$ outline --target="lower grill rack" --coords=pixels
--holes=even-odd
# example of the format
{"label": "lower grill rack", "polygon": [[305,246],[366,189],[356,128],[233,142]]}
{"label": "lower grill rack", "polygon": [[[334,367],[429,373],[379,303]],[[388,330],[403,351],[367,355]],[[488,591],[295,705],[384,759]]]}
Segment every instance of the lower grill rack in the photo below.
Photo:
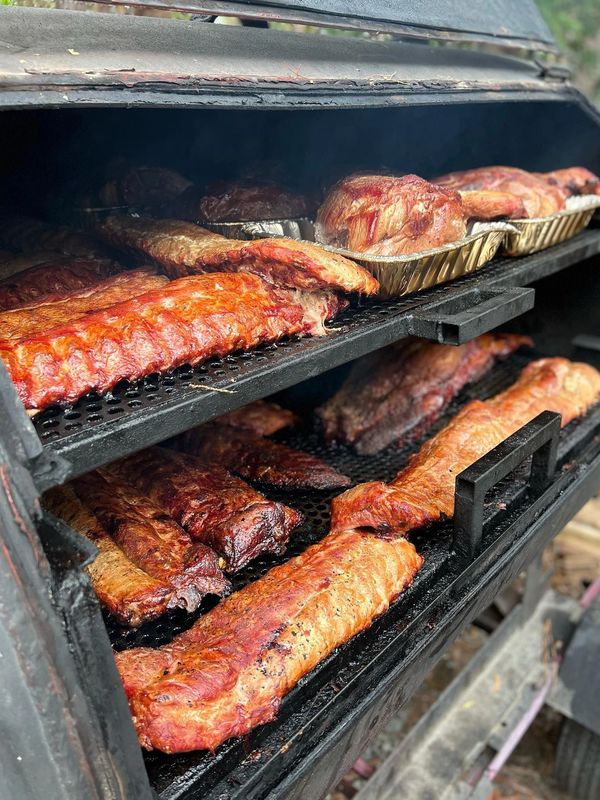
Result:
{"label": "lower grill rack", "polygon": [[[231,740],[212,753],[198,752],[173,756],[156,753],[144,754],[151,784],[162,800],[181,800],[201,795],[209,800],[247,800],[277,797],[305,799],[323,795],[335,780],[333,761],[316,756],[316,749],[340,750],[335,769],[339,774],[361,750],[385,715],[400,707],[441,652],[457,634],[530,559],[556,531],[548,523],[535,530],[543,511],[555,501],[570,509],[564,499],[567,489],[585,478],[585,488],[576,490],[576,501],[580,506],[590,493],[589,480],[600,482],[600,442],[593,434],[600,425],[600,408],[595,408],[587,416],[568,425],[560,434],[558,477],[540,498],[531,497],[525,464],[498,485],[486,500],[483,554],[468,565],[459,565],[452,548],[453,526],[448,521],[416,534],[412,539],[426,562],[413,584],[372,627],[330,655],[284,699],[276,722],[258,728],[242,740]],[[278,438],[321,457],[357,482],[376,479],[390,480],[420,443],[401,449],[391,447],[376,456],[358,456],[347,446],[324,443],[317,427],[308,425]],[[294,535],[284,556],[262,556],[233,578],[235,591],[325,536],[329,526],[329,503],[334,493],[302,492],[277,494],[270,488],[268,495],[301,510],[307,516],[304,526]],[[122,629],[108,615],[105,620],[113,646],[118,650],[135,646],[160,646],[188,627],[214,604],[208,601],[195,615],[176,610],[134,631]],[[531,357],[521,352],[498,366],[491,373],[457,397],[433,429],[440,429],[468,399],[489,397],[511,384]],[[371,722],[351,723],[369,697],[380,697],[380,713],[373,716],[372,709],[378,707],[375,698],[362,712]],[[296,770],[306,777],[288,784]]]}

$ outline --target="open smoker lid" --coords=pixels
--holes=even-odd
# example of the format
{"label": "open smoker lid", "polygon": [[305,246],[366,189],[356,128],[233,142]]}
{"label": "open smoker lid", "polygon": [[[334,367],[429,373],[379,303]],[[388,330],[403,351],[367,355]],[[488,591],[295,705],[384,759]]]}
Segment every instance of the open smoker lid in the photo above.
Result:
{"label": "open smoker lid", "polygon": [[487,0],[481,3],[470,0],[429,0],[425,2],[410,0],[263,0],[259,3],[252,0],[144,0],[100,0],[108,4],[125,4],[139,7],[176,9],[201,14],[232,16],[263,21],[284,21],[367,31],[388,32],[415,38],[455,41],[488,41],[508,46],[531,49],[556,50],[556,43],[537,8],[534,0]]}

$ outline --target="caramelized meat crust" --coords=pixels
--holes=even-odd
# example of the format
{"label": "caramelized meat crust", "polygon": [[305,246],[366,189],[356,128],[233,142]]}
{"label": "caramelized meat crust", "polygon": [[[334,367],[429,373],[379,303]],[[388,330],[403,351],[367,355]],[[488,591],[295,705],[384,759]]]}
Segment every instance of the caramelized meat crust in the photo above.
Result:
{"label": "caramelized meat crust", "polygon": [[130,481],[136,488],[169,514],[195,539],[208,545],[225,559],[228,571],[235,572],[260,554],[265,552],[282,553],[292,530],[303,519],[298,512],[280,503],[270,501],[257,491],[218,465],[209,465],[195,457],[154,446],[106,468],[120,480]]}
{"label": "caramelized meat crust", "polygon": [[123,379],[135,379],[187,363],[194,364],[213,356],[221,356],[295,334],[320,334],[325,332],[322,324],[340,308],[337,299],[331,295],[277,290],[256,276],[240,273],[190,276],[104,309],[90,313],[70,323],[40,334],[26,337],[0,352],[9,373],[26,408],[38,410],[54,403],[71,403],[94,388],[103,393]]}
{"label": "caramelized meat crust", "polygon": [[563,426],[600,400],[600,373],[587,364],[574,363],[562,358],[548,358],[533,362],[526,367],[517,381],[509,388],[487,401],[473,401],[463,408],[444,429],[423,445],[391,483],[371,482],[358,485],[335,498],[332,503],[332,529],[339,532],[359,527],[383,534],[400,535],[453,515],[455,479],[459,473],[543,411],[550,410],[561,414]]}
{"label": "caramelized meat crust", "polygon": [[112,262],[104,260],[70,258],[57,258],[51,261],[42,263],[11,275],[0,282],[0,311],[21,307],[66,292],[83,289],[98,285],[102,280],[118,272],[118,267]]}
{"label": "caramelized meat crust", "polygon": [[283,489],[312,489],[323,490],[346,487],[351,484],[351,480],[320,459],[308,453],[292,448],[242,429],[234,429],[228,425],[218,424],[208,424],[184,433],[177,441],[178,449],[199,457],[204,461],[220,465],[247,480],[254,481]]}
{"label": "caramelized meat crust", "polygon": [[432,184],[415,175],[399,177],[375,175],[359,175],[344,179],[331,190],[318,211],[316,223],[316,238],[326,244],[372,255],[407,255],[460,240],[466,233],[465,219],[460,196],[455,192]]}
{"label": "caramelized meat crust", "polygon": [[304,197],[281,186],[266,182],[221,182],[211,185],[205,192],[202,187],[191,186],[174,200],[171,206],[171,215],[176,218],[194,221],[221,222],[293,218],[305,216],[309,211],[308,204]]}
{"label": "caramelized meat crust", "polygon": [[151,259],[162,266],[169,277],[175,278],[200,272],[237,272],[241,270],[256,274],[278,286],[308,290],[328,289],[373,295],[379,288],[378,282],[367,270],[351,261],[311,243],[282,239],[262,239],[247,241],[228,239],[191,223],[175,220],[156,220],[115,215],[108,218],[99,228],[99,233],[116,247],[127,250]]}
{"label": "caramelized meat crust", "polygon": [[146,268],[119,273],[90,287],[47,297],[36,303],[0,313],[0,347],[7,346],[8,341],[46,332],[53,328],[73,322],[90,312],[103,309],[167,284],[168,280],[165,276],[159,275],[151,268]]}
{"label": "caramelized meat crust", "polygon": [[600,194],[600,178],[585,167],[572,167],[553,171],[546,173],[535,173],[536,175],[550,184],[558,187],[564,191],[567,196],[594,194]]}
{"label": "caramelized meat crust", "polygon": [[182,607],[189,611],[195,610],[207,593],[222,595],[228,591],[229,585],[222,572],[220,561],[215,552],[203,544],[196,542],[158,507],[128,484],[118,481],[107,471],[98,471],[84,476],[67,485],[47,492],[43,500],[45,507],[95,544],[100,552],[88,569],[92,585],[100,601],[123,625],[136,626],[161,614],[169,608]]}
{"label": "caramelized meat crust", "polygon": [[372,623],[411,583],[423,562],[411,544],[401,537],[392,541],[355,531],[332,534],[223,601],[170,644],[159,649],[137,648],[116,654],[116,660],[142,747],[171,753],[214,748],[232,736],[240,736],[275,717],[282,697],[327,655]]}
{"label": "caramelized meat crust", "polygon": [[509,355],[523,345],[532,345],[528,337],[506,334],[485,334],[470,342],[455,348],[415,339],[406,339],[355,362],[349,376],[335,395],[316,411],[323,424],[326,438],[353,444],[360,454],[371,455],[394,443],[401,446],[409,440],[425,433],[463,386],[479,379],[491,368],[495,360]]}
{"label": "caramelized meat crust", "polygon": [[534,174],[518,168],[502,166],[492,166],[451,173],[434,179],[435,183],[461,192],[487,190],[510,193],[521,199],[526,211],[526,216],[531,218],[548,216],[565,208],[564,192],[559,188],[550,184]]}

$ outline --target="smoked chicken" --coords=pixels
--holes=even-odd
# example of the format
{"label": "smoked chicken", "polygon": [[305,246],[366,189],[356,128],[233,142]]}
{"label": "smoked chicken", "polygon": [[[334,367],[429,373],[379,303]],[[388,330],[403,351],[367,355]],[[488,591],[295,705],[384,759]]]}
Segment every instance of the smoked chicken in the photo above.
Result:
{"label": "smoked chicken", "polygon": [[389,540],[357,531],[328,535],[320,542],[229,597],[167,645],[157,649],[141,647],[117,653],[115,658],[127,695],[141,746],[170,753],[214,748],[232,736],[240,736],[275,717],[283,697],[326,656],[372,623],[411,583],[424,561],[404,538]]}
{"label": "smoked chicken", "polygon": [[514,167],[492,166],[450,173],[433,179],[434,183],[462,193],[469,193],[466,202],[472,206],[477,200],[475,193],[483,191],[492,191],[512,194],[521,200],[526,212],[523,216],[532,218],[548,216],[565,208],[565,198],[562,190],[536,175]]}
{"label": "smoked chicken", "polygon": [[416,339],[403,340],[355,362],[349,376],[337,393],[316,411],[323,424],[326,438],[351,443],[359,453],[366,455],[374,454],[393,443],[400,447],[410,439],[424,434],[464,385],[479,379],[490,369],[496,360],[506,357],[523,345],[532,344],[528,338],[509,334],[485,334],[457,348]]}
{"label": "smoked chicken", "polygon": [[543,411],[550,410],[561,414],[563,425],[584,413],[593,404],[600,400],[600,373],[589,365],[571,362],[563,358],[547,358],[530,363],[511,387],[487,401],[470,401],[443,430],[425,443],[390,484],[377,481],[361,484],[336,497],[332,503],[332,530],[337,532],[359,528],[387,535],[401,535],[453,515],[455,482],[457,475]]}

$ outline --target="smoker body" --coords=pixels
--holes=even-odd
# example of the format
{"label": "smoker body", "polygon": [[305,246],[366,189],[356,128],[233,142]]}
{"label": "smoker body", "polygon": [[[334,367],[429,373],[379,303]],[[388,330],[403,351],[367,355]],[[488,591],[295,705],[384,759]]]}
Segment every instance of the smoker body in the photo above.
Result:
{"label": "smoker body", "polygon": [[[0,754],[8,797],[87,798],[247,800],[317,798],[323,796],[395,710],[403,704],[446,647],[538,553],[600,485],[599,413],[565,431],[559,446],[559,468],[540,492],[529,488],[525,480],[503,514],[488,508],[481,551],[466,564],[453,558],[451,526],[441,524],[434,540],[422,540],[428,564],[412,589],[369,629],[330,656],[286,697],[277,720],[211,753],[141,756],[110,650],[116,635],[107,629],[83,568],[95,553],[80,537],[39,510],[40,491],[275,391],[286,391],[291,402],[309,407],[325,385],[333,389],[351,360],[412,333],[455,344],[503,324],[533,335],[539,352],[598,361],[595,350],[578,348],[575,337],[600,331],[600,228],[592,227],[572,240],[530,257],[497,260],[479,272],[421,294],[349,309],[325,340],[299,340],[210,363],[195,371],[208,391],[196,392],[183,382],[146,381],[115,415],[101,399],[64,414],[42,414],[30,421],[5,374],[0,371],[0,512],[3,522],[0,604],[0,682],[8,711]],[[484,163],[507,163],[538,171],[580,163],[600,172],[600,115],[558,70],[528,60],[419,43],[341,39],[175,21],[13,8],[0,10],[4,45],[0,44],[0,167],[4,202],[38,216],[60,215],[51,192],[95,171],[101,156],[161,164],[208,178],[236,178],[247,163],[268,159],[308,194],[348,172],[385,167],[429,176]],[[413,19],[369,19],[359,14],[332,21],[343,27],[367,27],[427,37]],[[543,30],[515,27],[505,46],[551,47]],[[327,517],[309,497],[307,507],[312,524],[327,526]],[[158,626],[135,643],[158,644],[166,631]],[[299,10],[284,3],[286,14],[316,14],[310,3]],[[489,392],[515,376],[509,371],[488,383]],[[481,21],[478,39],[493,40],[492,26]],[[508,303],[506,293],[534,287],[536,295],[524,291]],[[459,19],[450,38],[461,39]],[[444,3],[433,4],[444,21]]]}

